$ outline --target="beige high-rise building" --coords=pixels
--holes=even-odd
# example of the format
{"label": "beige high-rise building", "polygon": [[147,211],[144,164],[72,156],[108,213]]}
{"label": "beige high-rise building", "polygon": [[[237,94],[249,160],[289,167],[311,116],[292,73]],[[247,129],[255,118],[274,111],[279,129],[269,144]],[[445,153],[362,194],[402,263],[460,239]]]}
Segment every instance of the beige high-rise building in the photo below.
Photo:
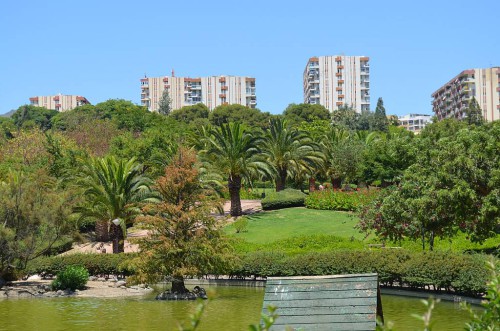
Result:
{"label": "beige high-rise building", "polygon": [[494,68],[464,70],[459,74],[437,90],[432,95],[433,100],[432,102],[433,110],[439,120],[447,118],[454,118],[461,119],[466,116],[465,111],[469,104],[469,101],[474,97],[483,111],[483,116],[486,121],[500,120],[500,67],[492,67]]}
{"label": "beige high-rise building", "polygon": [[370,110],[369,60],[369,58],[364,56],[350,56],[337,55],[333,56],[327,56],[311,57],[308,62],[304,71],[303,76],[304,103],[322,105],[331,111],[335,111],[342,105],[352,106],[359,113]]}
{"label": "beige high-rise building", "polygon": [[34,106],[43,107],[63,112],[74,108],[80,106],[91,103],[84,97],[75,95],[67,95],[57,94],[59,95],[45,96],[37,96],[29,98],[30,104]]}
{"label": "beige high-rise building", "polygon": [[252,108],[256,108],[256,95],[255,78],[238,76],[215,76],[195,78],[179,77],[170,76],[150,78],[146,77],[141,79],[141,105],[145,106],[151,111],[158,111],[159,103],[164,90],[167,90],[171,99],[171,106],[172,110],[178,109],[182,107],[202,103],[212,110],[216,107],[225,104],[240,104]]}

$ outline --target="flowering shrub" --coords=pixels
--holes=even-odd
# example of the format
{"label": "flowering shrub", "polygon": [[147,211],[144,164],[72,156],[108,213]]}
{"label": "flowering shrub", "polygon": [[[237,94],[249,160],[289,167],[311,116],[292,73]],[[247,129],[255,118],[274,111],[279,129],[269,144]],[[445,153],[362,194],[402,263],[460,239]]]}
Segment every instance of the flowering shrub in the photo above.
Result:
{"label": "flowering shrub", "polygon": [[363,190],[346,192],[342,191],[328,190],[317,191],[311,192],[305,200],[306,207],[312,209],[328,210],[347,211],[355,211],[366,204],[372,201],[379,194],[379,190],[370,189],[372,190]]}

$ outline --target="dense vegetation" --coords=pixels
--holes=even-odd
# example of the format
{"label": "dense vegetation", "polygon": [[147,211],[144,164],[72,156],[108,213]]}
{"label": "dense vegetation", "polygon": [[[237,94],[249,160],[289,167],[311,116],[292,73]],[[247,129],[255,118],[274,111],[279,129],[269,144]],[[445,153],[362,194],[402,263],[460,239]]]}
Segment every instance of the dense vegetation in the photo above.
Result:
{"label": "dense vegetation", "polygon": [[[497,234],[500,214],[500,122],[446,120],[430,125],[418,136],[390,124],[381,99],[374,113],[358,114],[347,106],[331,114],[320,105],[291,105],[279,116],[233,105],[224,105],[210,112],[201,104],[170,111],[167,102],[164,114],[150,113],[144,108],[124,100],[109,100],[93,106],[87,105],[62,113],[30,106],[21,106],[10,119],[1,119],[0,128],[0,278],[12,278],[32,260],[54,251],[53,247],[72,239],[106,237],[105,230],[110,228],[118,244],[117,253],[123,249],[123,234],[127,227],[139,224],[151,226],[166,238],[184,225],[198,235],[200,254],[210,245],[204,238],[218,238],[219,233],[208,231],[211,225],[201,228],[192,223],[194,213],[186,219],[188,210],[172,210],[173,201],[161,189],[168,177],[164,169],[179,162],[179,151],[189,149],[197,155],[191,166],[196,171],[195,180],[186,187],[186,194],[201,197],[193,187],[198,183],[200,190],[211,190],[207,197],[228,195],[231,201],[231,216],[241,216],[241,189],[245,186],[247,195],[253,187],[272,184],[278,195],[266,194],[272,205],[292,189],[308,193],[305,203],[310,208],[360,212],[359,229],[384,241],[420,240],[423,248],[433,249],[437,240],[458,237],[481,243]],[[161,265],[164,275],[192,275],[206,272],[207,268],[197,265],[185,266],[184,272],[169,265]],[[164,246],[149,246],[150,253],[167,257]],[[227,268],[204,255],[203,264]],[[182,242],[170,241],[168,247],[185,247]],[[135,263],[135,272],[148,269],[143,265]],[[180,195],[178,202],[188,200],[188,195]],[[207,214],[198,214],[196,218],[203,219]],[[318,192],[319,184],[326,189]],[[175,172],[183,168],[178,164]]]}

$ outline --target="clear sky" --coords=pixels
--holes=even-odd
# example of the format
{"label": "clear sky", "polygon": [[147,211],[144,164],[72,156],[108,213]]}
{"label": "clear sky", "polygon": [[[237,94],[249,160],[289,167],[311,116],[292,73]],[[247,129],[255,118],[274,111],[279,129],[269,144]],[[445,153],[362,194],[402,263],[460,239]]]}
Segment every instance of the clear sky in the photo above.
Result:
{"label": "clear sky", "polygon": [[258,109],[280,114],[288,104],[303,102],[302,74],[308,59],[313,56],[345,54],[370,56],[371,108],[375,108],[377,98],[382,97],[388,114],[431,113],[431,93],[464,69],[500,66],[500,0],[368,1],[363,0],[265,1],[227,1],[105,0],[65,1],[55,0],[35,1],[17,0],[1,2],[0,11],[0,115],[29,102],[29,97],[38,95],[73,94],[85,96],[93,105],[111,98],[122,98],[140,104],[140,79],[145,73],[150,77],[169,75],[174,68],[176,76],[242,75],[256,78]]}

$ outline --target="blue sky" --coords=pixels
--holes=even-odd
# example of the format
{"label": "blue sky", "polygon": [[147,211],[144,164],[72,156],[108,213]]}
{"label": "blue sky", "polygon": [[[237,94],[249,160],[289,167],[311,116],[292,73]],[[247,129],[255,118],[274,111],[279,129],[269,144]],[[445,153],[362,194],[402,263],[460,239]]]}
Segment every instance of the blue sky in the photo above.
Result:
{"label": "blue sky", "polygon": [[139,79],[146,74],[151,77],[167,75],[174,69],[177,76],[242,75],[256,77],[258,109],[277,114],[282,112],[288,104],[302,102],[302,73],[309,57],[325,55],[364,55],[370,57],[372,110],[378,97],[382,97],[388,114],[431,113],[431,93],[464,69],[494,66],[500,66],[500,0],[408,1],[322,1],[197,1],[126,1],[82,1],[60,0],[32,1],[17,0],[2,3],[0,14],[0,115],[29,102],[29,97],[37,95],[74,94],[85,96],[93,104],[112,98],[121,98],[140,103]]}

